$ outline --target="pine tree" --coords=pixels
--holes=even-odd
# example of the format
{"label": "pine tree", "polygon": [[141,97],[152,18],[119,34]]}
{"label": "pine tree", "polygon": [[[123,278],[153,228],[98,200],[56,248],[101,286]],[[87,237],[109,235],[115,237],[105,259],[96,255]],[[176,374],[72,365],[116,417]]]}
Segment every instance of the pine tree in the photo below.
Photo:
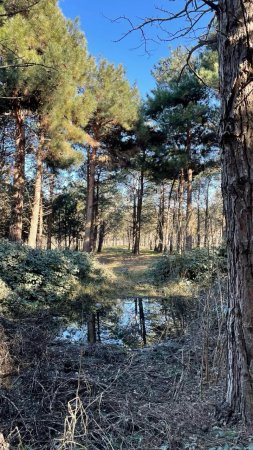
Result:
{"label": "pine tree", "polygon": [[[1,29],[0,33],[6,45],[3,49],[3,54],[7,67],[2,75],[1,93],[9,97],[4,106],[10,110],[14,110],[17,126],[16,162],[15,166],[14,187],[16,193],[14,197],[13,214],[12,237],[17,240],[22,239],[22,220],[25,154],[25,121],[24,112],[38,116],[36,161],[37,167],[35,184],[34,205],[32,212],[29,245],[35,247],[38,224],[43,168],[43,162],[46,158],[50,160],[54,159],[54,164],[64,165],[69,164],[77,158],[71,144],[85,138],[76,124],[77,119],[83,123],[88,119],[92,104],[91,96],[78,94],[78,89],[83,88],[91,70],[94,66],[93,61],[87,54],[85,39],[78,29],[78,24],[67,21],[63,16],[57,5],[56,1],[42,0],[25,15],[18,15],[9,20]],[[13,67],[8,67],[10,62]]]}
{"label": "pine tree", "polygon": [[95,73],[91,90],[96,101],[96,107],[89,122],[85,130],[87,134],[86,138],[87,156],[87,192],[85,233],[84,242],[84,250],[90,252],[94,247],[94,207],[95,185],[95,177],[97,162],[98,149],[103,149],[105,152],[110,153],[109,145],[110,135],[115,133],[123,139],[124,135],[124,131],[131,129],[134,125],[138,116],[139,97],[136,87],[131,87],[125,77],[125,73],[122,66],[117,67],[102,60],[99,64]]}
{"label": "pine tree", "polygon": [[[186,177],[187,187],[187,205],[186,214],[185,249],[190,250],[193,244],[192,235],[192,214],[193,210],[192,201],[192,191],[193,173],[197,173],[202,169],[205,159],[209,163],[213,158],[217,160],[217,154],[213,152],[218,149],[216,132],[215,116],[216,108],[211,108],[208,103],[210,92],[192,72],[186,69],[181,74],[182,62],[184,54],[179,48],[170,58],[161,61],[155,70],[154,74],[157,81],[157,87],[148,99],[147,109],[150,116],[159,123],[160,128],[166,132],[168,137],[166,149],[166,153],[181,161],[181,167],[179,180],[183,181]],[[180,234],[178,240],[178,250],[183,246],[182,242],[181,212],[179,212],[179,226]],[[179,198],[183,195],[182,189],[179,189]],[[195,61],[196,71],[198,68],[198,61]]]}

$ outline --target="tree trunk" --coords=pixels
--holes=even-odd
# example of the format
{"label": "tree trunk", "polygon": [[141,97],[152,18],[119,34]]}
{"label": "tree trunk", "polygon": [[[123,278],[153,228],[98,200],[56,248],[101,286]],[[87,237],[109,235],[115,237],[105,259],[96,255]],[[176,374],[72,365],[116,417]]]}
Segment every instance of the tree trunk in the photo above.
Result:
{"label": "tree trunk", "polygon": [[25,155],[26,151],[25,147],[26,143],[25,136],[25,127],[24,122],[25,118],[24,113],[18,104],[15,109],[14,113],[16,124],[16,145],[15,158],[13,178],[13,200],[11,216],[10,239],[14,241],[21,241],[22,239],[23,212],[24,196],[25,172]]}
{"label": "tree trunk", "polygon": [[221,133],[222,155],[222,183],[227,229],[228,263],[228,294],[229,304],[227,325],[228,329],[228,365],[227,388],[227,401],[231,408],[232,412],[240,412],[251,429],[253,425],[253,297],[253,222],[252,218],[253,204],[253,196],[252,192],[253,180],[253,96],[252,84],[253,64],[253,10],[251,1],[241,0],[222,0],[219,18],[219,33],[220,80],[222,103]]}
{"label": "tree trunk", "polygon": [[97,253],[101,253],[102,251],[104,241],[105,233],[106,224],[105,221],[102,221],[100,225],[99,231],[99,235],[98,246]]}
{"label": "tree trunk", "polygon": [[200,182],[198,189],[197,209],[197,247],[200,248],[201,244],[201,223],[200,206],[200,200],[201,188],[201,184]]}
{"label": "tree trunk", "polygon": [[33,248],[36,248],[36,243],[37,235],[39,220],[40,209],[41,197],[42,186],[43,170],[43,156],[44,138],[44,134],[42,131],[40,137],[40,142],[37,150],[36,159],[37,164],[36,173],[34,192],[34,198],[33,202],[31,218],[30,223],[30,227],[28,239],[28,245]]}
{"label": "tree trunk", "polygon": [[193,242],[192,229],[193,226],[192,221],[192,209],[193,211],[192,202],[192,190],[193,172],[191,168],[188,168],[187,175],[188,179],[187,180],[187,201],[186,222],[186,250],[188,251],[192,250],[192,240]]}
{"label": "tree trunk", "polygon": [[47,223],[47,249],[51,249],[52,245],[52,238],[53,218],[53,205],[54,189],[55,177],[54,173],[53,173],[49,175],[49,207]]}
{"label": "tree trunk", "polygon": [[138,190],[137,195],[136,216],[135,227],[135,238],[133,250],[133,254],[135,255],[139,255],[140,251],[141,228],[142,210],[143,199],[144,191],[144,173],[142,169],[140,174]]}
{"label": "tree trunk", "polygon": [[171,242],[173,238],[172,233],[173,235],[173,222],[172,224],[173,218],[173,211],[171,217],[171,201],[174,187],[176,180],[175,178],[174,178],[171,184],[168,198],[167,217],[166,229],[167,243],[167,250],[170,251],[171,243]]}
{"label": "tree trunk", "polygon": [[176,201],[176,196],[175,194],[173,205],[172,222],[172,227],[170,237],[169,253],[173,253],[174,249],[174,241],[175,233],[177,222],[177,218]]}
{"label": "tree trunk", "polygon": [[88,318],[87,325],[87,333],[88,343],[93,344],[97,343],[96,342],[96,317],[95,313],[91,313]]}
{"label": "tree trunk", "polygon": [[207,183],[206,196],[205,214],[205,221],[204,228],[205,226],[204,237],[204,246],[206,249],[209,245],[209,189],[210,181],[209,179]]}
{"label": "tree trunk", "polygon": [[132,215],[132,235],[131,233],[132,239],[132,254],[134,251],[134,245],[136,240],[137,226],[137,194],[135,191],[133,194],[133,198]]}
{"label": "tree trunk", "polygon": [[184,187],[184,171],[182,168],[180,171],[179,178],[178,197],[178,217],[177,230],[178,228],[177,237],[177,252],[181,253],[182,251],[182,247],[183,231],[182,227],[183,211],[183,207]]}
{"label": "tree trunk", "polygon": [[84,239],[84,251],[91,253],[93,249],[94,218],[94,204],[95,182],[96,160],[96,148],[94,147],[88,151],[87,175],[87,188],[86,211],[86,217]]}
{"label": "tree trunk", "polygon": [[37,243],[37,248],[42,248],[43,246],[43,211],[43,201],[42,192],[41,194],[40,208],[39,217],[39,224],[38,228]]}

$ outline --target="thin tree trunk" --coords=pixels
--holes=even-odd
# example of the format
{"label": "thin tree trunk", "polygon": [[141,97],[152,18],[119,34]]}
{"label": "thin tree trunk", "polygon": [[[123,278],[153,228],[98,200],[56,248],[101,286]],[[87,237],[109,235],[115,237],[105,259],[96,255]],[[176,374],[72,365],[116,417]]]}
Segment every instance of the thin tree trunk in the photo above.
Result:
{"label": "thin tree trunk", "polygon": [[95,313],[91,313],[88,318],[87,325],[87,331],[88,343],[92,344],[96,343],[96,317]]}
{"label": "thin tree trunk", "polygon": [[104,241],[105,233],[106,224],[105,221],[102,221],[100,225],[99,231],[99,235],[98,246],[97,253],[101,253],[102,251]]}
{"label": "thin tree trunk", "polygon": [[186,222],[186,250],[188,251],[192,250],[193,238],[193,233],[192,226],[193,228],[192,219],[192,214],[193,210],[192,203],[192,190],[193,172],[191,168],[188,168],[187,175],[188,179],[187,180],[187,201]]}
{"label": "thin tree trunk", "polygon": [[182,227],[183,211],[183,207],[184,187],[184,171],[182,168],[180,171],[179,178],[178,197],[178,221],[177,226],[178,230],[177,235],[177,252],[181,253],[182,251],[183,230]]}
{"label": "thin tree trunk", "polygon": [[209,179],[207,183],[206,196],[205,213],[205,223],[204,240],[204,247],[207,248],[209,244],[209,189],[210,181]]}
{"label": "thin tree trunk", "polygon": [[47,249],[51,249],[52,245],[52,241],[53,215],[53,205],[54,191],[55,177],[54,173],[51,173],[49,176],[49,208],[47,222]]}
{"label": "thin tree trunk", "polygon": [[177,219],[176,201],[176,194],[175,196],[173,206],[172,224],[172,228],[170,238],[170,245],[169,249],[170,253],[173,253],[174,249],[174,245],[175,237],[176,233],[174,232],[176,231]]}
{"label": "thin tree trunk", "polygon": [[241,0],[222,0],[220,6],[218,38],[219,40],[220,78],[222,105],[221,129],[222,157],[222,184],[227,230],[228,262],[228,317],[227,321],[228,335],[227,401],[231,408],[232,412],[241,412],[251,431],[253,427],[253,279],[253,223],[252,219],[253,203],[253,196],[252,192],[253,180],[253,97],[252,83],[253,63],[252,57],[253,39],[253,10],[251,1]]}
{"label": "thin tree trunk", "polygon": [[91,253],[93,248],[94,216],[94,202],[95,182],[96,160],[96,148],[92,147],[90,152],[90,149],[88,153],[87,174],[87,188],[86,211],[86,217],[84,237],[84,251]]}
{"label": "thin tree trunk", "polygon": [[30,227],[28,239],[28,245],[33,248],[36,248],[36,243],[38,227],[39,219],[40,208],[41,198],[42,185],[43,169],[43,156],[44,138],[44,134],[41,130],[40,136],[40,140],[36,156],[36,161],[37,165],[34,192],[34,198],[33,203],[30,223]]}
{"label": "thin tree trunk", "polygon": [[138,255],[140,252],[140,248],[141,230],[142,210],[143,199],[144,191],[144,173],[142,169],[140,174],[138,192],[137,198],[136,213],[136,229],[134,246],[133,250],[133,254]]}
{"label": "thin tree trunk", "polygon": [[200,248],[201,244],[201,223],[200,206],[200,198],[201,188],[201,184],[199,184],[198,192],[197,207],[197,247]]}
{"label": "thin tree trunk", "polygon": [[146,330],[145,318],[143,306],[143,301],[140,297],[139,299],[139,310],[140,320],[141,332],[143,340],[143,344],[146,345],[147,343],[147,338],[146,340],[147,335]]}
{"label": "thin tree trunk", "polygon": [[39,215],[39,223],[37,239],[37,246],[38,248],[42,248],[43,246],[43,218],[44,214],[43,213],[43,197],[41,192],[40,210]]}
{"label": "thin tree trunk", "polygon": [[133,197],[132,218],[132,254],[134,251],[134,247],[136,239],[137,231],[137,196],[136,192],[134,192]]}
{"label": "thin tree trunk", "polygon": [[[171,201],[174,187],[176,180],[175,178],[174,178],[171,184],[168,200],[167,217],[166,229],[167,241],[167,250],[170,251],[171,241],[174,238],[172,237],[173,231],[173,224],[171,218]],[[173,215],[172,213],[172,217],[173,219]]]}
{"label": "thin tree trunk", "polygon": [[16,145],[15,158],[13,178],[13,200],[11,216],[10,239],[14,241],[21,241],[22,239],[23,213],[24,197],[25,171],[25,157],[26,151],[25,147],[26,143],[25,134],[25,117],[24,113],[18,104],[15,109],[14,113],[16,124]]}
{"label": "thin tree trunk", "polygon": [[93,212],[93,229],[91,247],[92,245],[92,251],[95,252],[96,248],[98,234],[99,218],[99,194],[100,182],[100,178],[98,174],[95,184],[94,190],[96,193],[96,195],[94,199]]}

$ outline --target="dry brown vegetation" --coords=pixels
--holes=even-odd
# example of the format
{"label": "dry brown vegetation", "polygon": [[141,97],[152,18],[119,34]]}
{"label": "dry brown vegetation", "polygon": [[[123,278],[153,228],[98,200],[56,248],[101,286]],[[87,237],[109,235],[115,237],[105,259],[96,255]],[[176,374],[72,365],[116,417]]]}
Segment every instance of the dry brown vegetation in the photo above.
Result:
{"label": "dry brown vegetation", "polygon": [[[116,346],[77,344],[72,344],[55,341],[56,327],[49,314],[29,316],[18,320],[1,319],[0,326],[1,341],[0,352],[1,365],[0,414],[0,449],[39,450],[175,450],[183,449],[200,450],[215,448],[232,449],[245,449],[251,439],[241,427],[225,424],[222,404],[224,389],[224,338],[222,328],[217,326],[217,315],[212,313],[212,307],[218,299],[215,289],[209,295],[207,303],[203,292],[194,319],[183,336],[144,349],[130,350]],[[143,270],[144,261],[152,262],[147,256],[133,259],[123,256],[125,262],[117,257],[107,255],[102,257],[119,271],[130,265],[130,269],[135,275],[130,281],[131,286]]]}

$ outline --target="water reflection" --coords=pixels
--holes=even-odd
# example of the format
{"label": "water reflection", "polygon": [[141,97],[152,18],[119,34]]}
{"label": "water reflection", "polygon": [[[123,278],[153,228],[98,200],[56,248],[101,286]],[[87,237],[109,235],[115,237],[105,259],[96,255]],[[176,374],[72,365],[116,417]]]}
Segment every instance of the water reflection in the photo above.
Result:
{"label": "water reflection", "polygon": [[185,328],[189,314],[189,307],[185,298],[154,300],[146,298],[132,298],[134,299],[119,300],[105,307],[99,305],[96,310],[89,313],[81,322],[73,322],[62,328],[58,338],[59,339],[71,342],[88,342],[91,344],[98,342],[121,345],[136,348],[156,343],[166,338],[180,335]]}

